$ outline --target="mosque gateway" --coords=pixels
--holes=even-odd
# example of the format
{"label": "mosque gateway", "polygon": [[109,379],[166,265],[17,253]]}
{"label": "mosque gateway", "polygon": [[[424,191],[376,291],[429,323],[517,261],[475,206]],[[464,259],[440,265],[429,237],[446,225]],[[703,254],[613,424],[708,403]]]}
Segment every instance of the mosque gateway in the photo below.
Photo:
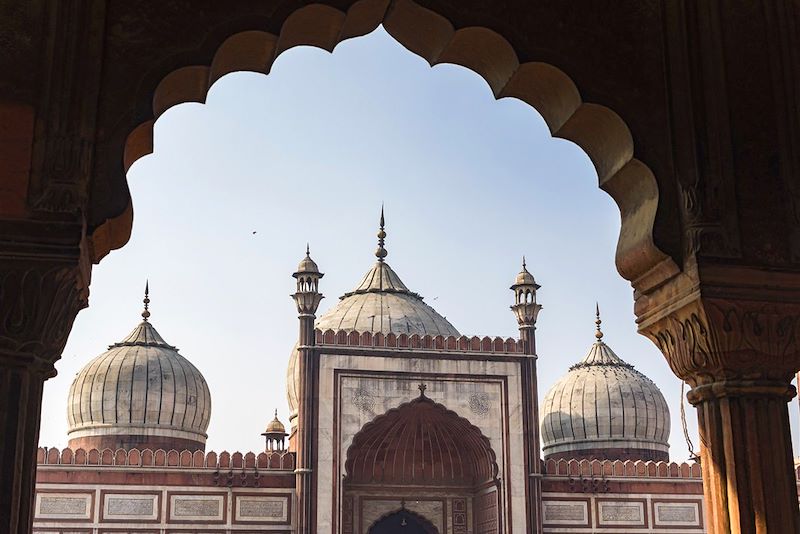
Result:
{"label": "mosque gateway", "polygon": [[[466,336],[413,291],[389,265],[384,220],[382,213],[375,260],[361,280],[325,313],[317,316],[324,276],[308,250],[294,274],[300,335],[288,354],[287,391],[290,416],[287,427],[265,407],[252,429],[264,437],[264,450],[234,453],[205,451],[213,398],[200,370],[158,333],[151,320],[147,292],[142,320],[129,335],[86,364],[74,380],[68,397],[69,445],[65,450],[39,448],[34,527],[35,532],[138,533],[240,532],[489,534],[514,533],[676,533],[705,531],[700,465],[669,463],[670,410],[657,386],[614,352],[604,339],[598,309],[594,338],[584,358],[575,357],[556,384],[537,384],[536,322],[542,308],[537,295],[540,288],[524,262],[511,287],[511,309],[520,329],[517,339]],[[547,392],[539,405],[539,388]]]}

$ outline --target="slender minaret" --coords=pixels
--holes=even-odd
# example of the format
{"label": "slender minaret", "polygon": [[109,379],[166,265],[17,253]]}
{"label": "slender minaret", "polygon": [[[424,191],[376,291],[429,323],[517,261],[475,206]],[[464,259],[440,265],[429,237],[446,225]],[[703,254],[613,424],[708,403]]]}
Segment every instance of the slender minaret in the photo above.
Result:
{"label": "slender minaret", "polygon": [[527,485],[526,490],[527,496],[526,500],[528,521],[527,533],[542,533],[541,503],[541,468],[539,434],[538,393],[536,362],[537,358],[535,338],[536,320],[542,307],[537,301],[537,291],[540,287],[527,269],[525,258],[523,257],[522,268],[511,288],[515,295],[515,303],[511,307],[517,319],[526,358],[522,362],[523,428],[526,453]]}
{"label": "slender minaret", "polygon": [[537,290],[541,287],[535,281],[534,277],[527,269],[525,257],[523,255],[522,269],[516,278],[515,283],[511,287],[515,294],[515,304],[510,307],[514,312],[518,322],[520,331],[520,337],[524,343],[525,354],[536,356],[535,335],[535,327],[538,314],[543,307],[537,303]]}
{"label": "slender minaret", "polygon": [[306,255],[293,275],[296,280],[296,291],[292,296],[297,306],[299,322],[298,358],[299,372],[296,467],[297,524],[297,532],[310,533],[315,531],[314,516],[315,501],[314,454],[314,437],[316,430],[316,386],[318,378],[318,360],[314,350],[315,340],[314,325],[317,309],[323,296],[319,291],[319,280],[324,276],[310,256],[308,245]]}

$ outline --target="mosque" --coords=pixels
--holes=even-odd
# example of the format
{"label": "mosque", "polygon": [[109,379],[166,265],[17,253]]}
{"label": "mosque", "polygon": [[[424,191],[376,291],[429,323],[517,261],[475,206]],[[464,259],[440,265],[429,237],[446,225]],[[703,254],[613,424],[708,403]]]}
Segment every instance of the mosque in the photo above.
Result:
{"label": "mosque", "polygon": [[356,287],[318,318],[323,274],[307,250],[295,273],[299,334],[288,360],[287,394],[290,411],[288,432],[276,414],[264,430],[265,450],[242,453],[204,451],[213,398],[201,371],[161,336],[151,321],[147,289],[141,321],[129,335],[89,362],[74,378],[67,403],[69,444],[65,450],[39,448],[33,532],[112,533],[266,532],[479,534],[520,533],[669,533],[705,531],[700,465],[669,463],[670,412],[656,384],[619,357],[604,340],[599,311],[586,356],[575,360],[539,403],[535,333],[540,306],[537,297],[538,284],[524,263],[512,286],[511,308],[519,327],[519,338],[470,337],[463,334],[405,284],[387,262],[386,233],[382,214],[375,261]]}

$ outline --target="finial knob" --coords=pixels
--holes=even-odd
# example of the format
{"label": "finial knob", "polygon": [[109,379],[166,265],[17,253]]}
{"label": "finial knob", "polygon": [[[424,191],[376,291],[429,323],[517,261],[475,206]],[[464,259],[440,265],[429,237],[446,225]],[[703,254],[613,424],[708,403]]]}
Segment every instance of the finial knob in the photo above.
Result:
{"label": "finial knob", "polygon": [[425,396],[425,392],[427,388],[427,385],[423,383],[418,384],[418,388],[420,392],[420,396],[423,397]]}
{"label": "finial knob", "polygon": [[144,305],[144,309],[141,315],[144,322],[147,322],[149,317],[150,317],[149,306],[150,301],[149,296],[149,281],[150,280],[146,281],[145,294],[143,301]]}
{"label": "finial knob", "polygon": [[388,253],[384,246],[385,242],[385,239],[387,235],[385,231],[384,209],[382,205],[381,211],[380,222],[380,228],[377,234],[378,240],[378,247],[376,250],[375,254],[379,262],[383,262]]}
{"label": "finial knob", "polygon": [[599,303],[596,303],[596,318],[595,322],[596,326],[596,331],[595,336],[598,341],[601,341],[603,337],[603,334],[601,330],[601,322],[599,308]]}

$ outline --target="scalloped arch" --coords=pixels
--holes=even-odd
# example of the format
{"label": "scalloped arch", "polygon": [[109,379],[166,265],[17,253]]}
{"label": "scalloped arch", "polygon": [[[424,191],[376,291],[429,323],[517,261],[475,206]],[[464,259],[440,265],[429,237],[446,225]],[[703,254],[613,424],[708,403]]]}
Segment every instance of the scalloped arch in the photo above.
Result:
{"label": "scalloped arch", "polygon": [[[137,160],[153,151],[153,122],[170,107],[186,102],[204,102],[210,85],[226,74],[238,71],[250,71],[268,74],[274,61],[282,52],[299,45],[315,46],[331,52],[340,41],[367,34],[382,24],[391,36],[411,52],[422,57],[431,65],[450,63],[466,67],[483,77],[496,98],[514,97],[534,107],[542,116],[554,136],[574,142],[588,155],[596,170],[600,187],[614,199],[621,212],[621,229],[616,252],[616,264],[621,276],[635,283],[665,270],[674,272],[678,270],[672,259],[655,245],[652,234],[659,198],[657,183],[651,170],[634,156],[634,142],[629,128],[613,110],[599,104],[583,102],[576,86],[567,74],[552,65],[538,62],[520,63],[515,50],[502,35],[483,27],[455,28],[446,18],[409,0],[359,0],[345,12],[326,5],[313,4],[297,9],[285,21],[278,35],[256,30],[232,34],[218,48],[209,65],[189,65],[174,70],[162,79],[155,90],[152,102],[153,119],[140,124],[127,137],[124,152],[125,171]],[[123,214],[100,225],[91,237],[94,260],[98,261],[109,252],[124,245],[130,237],[133,213],[130,205]]]}

